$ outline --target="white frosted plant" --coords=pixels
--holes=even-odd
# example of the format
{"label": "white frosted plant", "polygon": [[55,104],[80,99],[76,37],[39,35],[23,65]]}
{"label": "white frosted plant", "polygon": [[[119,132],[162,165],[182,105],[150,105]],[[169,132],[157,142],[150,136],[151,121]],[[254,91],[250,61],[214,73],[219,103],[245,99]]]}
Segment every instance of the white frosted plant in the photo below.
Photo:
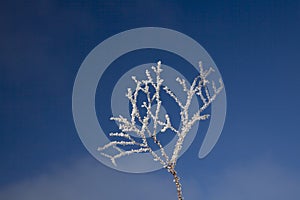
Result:
{"label": "white frosted plant", "polygon": [[[210,114],[202,114],[214,100],[224,87],[221,78],[219,80],[219,86],[217,87],[214,81],[209,81],[208,76],[214,71],[213,67],[206,70],[202,67],[202,62],[199,62],[199,75],[195,77],[192,83],[188,87],[184,79],[177,77],[176,81],[181,85],[186,95],[184,102],[175,95],[167,86],[163,86],[164,81],[161,77],[162,70],[160,60],[156,66],[152,66],[153,73],[155,74],[155,79],[149,70],[145,70],[146,80],[138,80],[134,75],[132,78],[136,85],[134,91],[129,87],[126,95],[132,107],[131,117],[128,119],[120,115],[119,117],[111,117],[110,119],[115,121],[119,126],[119,132],[111,132],[109,135],[114,138],[118,138],[101,147],[98,148],[102,155],[110,159],[113,164],[117,165],[116,160],[121,157],[137,153],[150,153],[153,157],[154,161],[158,161],[168,172],[172,174],[177,191],[178,200],[183,200],[181,185],[175,167],[186,136],[194,124],[199,121],[208,119]],[[160,114],[162,105],[162,101],[160,93],[163,89],[170,97],[174,99],[180,109],[180,116],[181,126],[178,128],[172,125],[172,121],[167,113],[164,117],[164,119],[160,119]],[[158,137],[158,134],[164,134],[169,129],[175,136],[177,140],[171,155],[167,155],[164,147]],[[199,109],[191,114],[189,109],[192,102],[192,98],[197,98],[201,99],[202,103]],[[142,102],[142,105],[138,105],[138,97],[142,92],[146,97],[146,101]],[[114,148],[118,152],[114,155],[109,155],[103,152],[109,148]],[[159,149],[159,153],[156,152],[146,139],[150,138]],[[211,84],[213,90],[210,94],[207,85]],[[143,115],[138,111],[145,108],[146,114]],[[135,133],[140,139],[139,140],[130,133]],[[150,92],[150,88],[154,88],[154,92]],[[128,147],[124,150],[122,147]]]}

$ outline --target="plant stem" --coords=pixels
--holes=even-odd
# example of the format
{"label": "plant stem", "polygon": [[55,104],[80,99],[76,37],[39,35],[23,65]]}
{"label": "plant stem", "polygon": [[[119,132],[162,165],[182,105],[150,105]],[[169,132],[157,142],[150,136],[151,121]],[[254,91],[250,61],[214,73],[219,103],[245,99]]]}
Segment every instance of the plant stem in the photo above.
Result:
{"label": "plant stem", "polygon": [[168,171],[172,174],[174,179],[173,180],[176,186],[177,192],[178,200],[183,200],[182,191],[181,185],[179,179],[180,181],[180,179],[177,174],[176,169],[175,171],[174,165],[171,165],[167,167]]}

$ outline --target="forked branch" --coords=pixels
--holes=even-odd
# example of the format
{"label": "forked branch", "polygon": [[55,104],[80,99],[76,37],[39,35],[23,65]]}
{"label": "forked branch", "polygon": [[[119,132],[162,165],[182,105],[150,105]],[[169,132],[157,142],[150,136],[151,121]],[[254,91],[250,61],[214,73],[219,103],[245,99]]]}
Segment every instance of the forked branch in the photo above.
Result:
{"label": "forked branch", "polygon": [[[220,78],[218,87],[215,82],[208,79],[209,75],[214,72],[213,67],[205,70],[201,62],[199,62],[199,75],[195,77],[190,86],[186,82],[184,78],[177,77],[176,81],[181,85],[183,91],[187,95],[185,100],[179,99],[174,92],[169,89],[168,86],[163,86],[164,79],[161,78],[162,69],[160,60],[156,66],[152,66],[152,74],[149,70],[145,70],[146,80],[138,80],[135,76],[131,77],[136,84],[135,90],[128,88],[126,96],[131,104],[132,108],[130,119],[125,118],[122,116],[109,118],[118,124],[120,132],[111,132],[110,136],[118,139],[110,141],[108,144],[98,148],[102,155],[110,159],[113,164],[116,165],[116,159],[136,153],[142,153],[149,152],[155,161],[159,161],[173,176],[174,181],[176,185],[178,200],[183,200],[181,185],[175,167],[184,141],[188,132],[197,121],[205,120],[209,118],[209,114],[203,114],[203,111],[207,109],[224,87],[222,80]],[[172,124],[169,114],[166,114],[162,120],[159,115],[162,105],[162,100],[160,95],[161,89],[167,93],[177,104],[180,109],[180,119],[182,124],[179,128],[175,128]],[[157,133],[163,133],[169,130],[174,133],[177,140],[173,151],[171,155],[167,155],[162,143],[157,137]],[[192,99],[198,97],[201,99],[202,103],[199,109],[193,114],[189,113]],[[155,152],[147,140],[147,138],[151,138],[153,142],[159,149],[159,153]],[[138,96],[143,93],[147,98],[139,107],[138,100]],[[118,152],[114,155],[109,155],[104,152],[109,148],[113,148]],[[143,117],[140,113],[140,109],[145,109],[146,113]],[[213,91],[209,92],[208,85],[211,84]],[[128,150],[124,150],[121,146],[126,146]],[[149,90],[154,87],[154,93]],[[134,137],[130,134],[134,134],[138,137]],[[156,105],[155,109],[152,108]]]}

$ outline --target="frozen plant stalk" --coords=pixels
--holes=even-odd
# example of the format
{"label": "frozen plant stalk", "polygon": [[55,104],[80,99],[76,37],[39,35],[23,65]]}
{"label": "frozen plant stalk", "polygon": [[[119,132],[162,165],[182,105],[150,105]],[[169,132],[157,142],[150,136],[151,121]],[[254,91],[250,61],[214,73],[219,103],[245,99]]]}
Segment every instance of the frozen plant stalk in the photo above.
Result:
{"label": "frozen plant stalk", "polygon": [[[102,155],[110,159],[113,164],[116,165],[116,159],[130,154],[146,152],[151,153],[155,161],[160,162],[168,172],[172,174],[177,191],[178,200],[183,200],[181,185],[175,167],[186,136],[192,127],[197,121],[209,119],[209,114],[203,114],[203,111],[213,102],[224,87],[221,79],[219,79],[219,87],[217,87],[214,81],[210,82],[207,78],[210,73],[214,72],[214,68],[209,68],[208,70],[204,70],[201,62],[199,62],[199,75],[195,77],[191,85],[188,87],[184,79],[177,77],[176,81],[181,85],[183,90],[186,94],[186,98],[184,102],[178,98],[168,87],[162,85],[164,81],[161,77],[162,70],[160,60],[156,66],[152,66],[152,69],[155,75],[154,79],[149,70],[145,71],[147,79],[145,80],[137,80],[136,76],[131,77],[136,84],[136,87],[134,91],[129,87],[126,95],[132,107],[131,118],[127,119],[120,115],[119,117],[112,117],[109,119],[116,121],[119,126],[119,132],[113,132],[109,134],[112,137],[118,138],[101,147],[98,148]],[[160,96],[160,90],[164,90],[170,97],[174,99],[180,109],[180,118],[182,126],[178,128],[174,127],[168,114],[165,115],[164,119],[158,119],[162,104],[162,100]],[[157,134],[166,132],[168,129],[176,135],[177,139],[172,155],[167,155],[166,151],[157,136]],[[202,102],[201,108],[194,113],[190,115],[189,110],[193,97],[196,97],[199,96]],[[140,93],[144,93],[146,97],[146,101],[141,104],[140,108],[146,109],[146,114],[142,116],[139,111],[138,100],[138,96]],[[147,140],[147,138],[151,138],[155,144],[159,149],[159,155],[155,152]],[[103,152],[107,148],[112,148],[116,149],[118,153],[114,155],[109,155]],[[208,84],[212,84],[213,91],[211,95],[208,90]],[[141,139],[139,140],[129,134],[129,132],[134,133]],[[130,150],[126,150],[119,148],[122,146],[128,146]],[[154,93],[150,91],[150,87],[154,89]],[[150,120],[154,121],[153,122],[150,129]],[[152,108],[156,103],[156,109]],[[138,122],[142,125],[140,126],[136,123]]]}

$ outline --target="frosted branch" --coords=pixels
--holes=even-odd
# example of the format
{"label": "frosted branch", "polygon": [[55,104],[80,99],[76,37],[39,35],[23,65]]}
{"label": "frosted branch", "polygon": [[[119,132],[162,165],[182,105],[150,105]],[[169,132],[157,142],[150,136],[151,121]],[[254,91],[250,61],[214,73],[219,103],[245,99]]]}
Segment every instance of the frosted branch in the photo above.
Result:
{"label": "frosted branch", "polygon": [[183,108],[183,104],[181,102],[171,90],[166,86],[163,88],[165,90],[168,95],[169,93],[170,98],[171,96],[179,106],[181,108]]}
{"label": "frosted branch", "polygon": [[[187,84],[185,79],[177,77],[176,80],[181,86],[187,97],[184,101],[180,100],[173,91],[171,91],[168,87],[162,85],[164,81],[161,77],[162,70],[160,60],[156,66],[152,66],[152,75],[149,70],[145,70],[146,80],[138,80],[134,75],[132,78],[136,85],[135,90],[128,88],[126,96],[132,106],[132,110],[130,114],[130,119],[124,118],[123,116],[115,117],[111,117],[118,125],[120,132],[110,133],[110,136],[116,139],[103,146],[98,148],[102,155],[110,159],[115,166],[117,158],[135,153],[149,152],[155,161],[159,161],[164,167],[168,166],[170,171],[175,172],[174,169],[186,135],[197,121],[205,120],[209,118],[209,114],[203,114],[203,111],[215,100],[217,96],[222,90],[224,86],[220,78],[218,87],[213,80],[208,79],[209,75],[214,72],[214,68],[204,69],[202,62],[199,62],[199,74],[195,77],[190,86]],[[180,115],[181,127],[177,129],[172,125],[170,117],[167,113],[163,119],[159,119],[163,99],[160,97],[161,88],[176,102],[180,109]],[[170,130],[176,134],[177,140],[172,155],[167,155],[163,145],[157,137],[158,132],[164,133]],[[198,95],[203,103],[198,111],[190,111],[190,107],[193,98],[197,97]],[[146,133],[159,148],[161,155],[158,155],[147,142]],[[137,101],[140,91],[146,95],[146,100],[139,105],[138,105]],[[118,151],[116,155],[109,155],[103,152],[103,151],[109,148],[113,148]],[[146,109],[146,115],[142,117],[139,111],[141,108]],[[129,134],[129,132],[134,133],[142,139],[142,142]],[[120,146],[132,146],[131,150],[123,150]],[[154,94],[150,94],[150,87],[154,88]],[[213,90],[209,91],[208,87],[210,83]],[[153,121],[152,126],[154,127],[149,128],[151,119]],[[136,120],[142,124],[141,127],[136,124]],[[155,110],[153,108],[153,104],[157,104]],[[193,116],[188,112],[194,112]]]}
{"label": "frosted branch", "polygon": [[[175,146],[170,162],[170,164],[175,165],[179,156],[179,154],[182,148],[182,145],[187,134],[192,127],[197,121],[204,120],[208,119],[209,115],[208,114],[202,115],[201,113],[215,100],[216,96],[220,93],[224,86],[222,80],[219,80],[220,86],[217,88],[213,80],[212,83],[213,92],[214,93],[210,94],[208,88],[209,83],[208,76],[215,71],[212,67],[207,70],[205,70],[201,62],[199,62],[199,75],[195,77],[189,89],[187,89],[183,86],[185,92],[187,90],[187,97],[186,102],[184,106],[180,106],[181,108],[180,116],[181,116],[182,127],[178,135],[178,139]],[[196,95],[198,95],[202,101],[203,104],[197,112],[191,117],[189,117],[189,108],[191,104],[192,98]],[[182,86],[184,82],[179,78],[178,81]],[[202,93],[204,89],[205,94]],[[172,94],[172,92],[170,96],[174,94]]]}

